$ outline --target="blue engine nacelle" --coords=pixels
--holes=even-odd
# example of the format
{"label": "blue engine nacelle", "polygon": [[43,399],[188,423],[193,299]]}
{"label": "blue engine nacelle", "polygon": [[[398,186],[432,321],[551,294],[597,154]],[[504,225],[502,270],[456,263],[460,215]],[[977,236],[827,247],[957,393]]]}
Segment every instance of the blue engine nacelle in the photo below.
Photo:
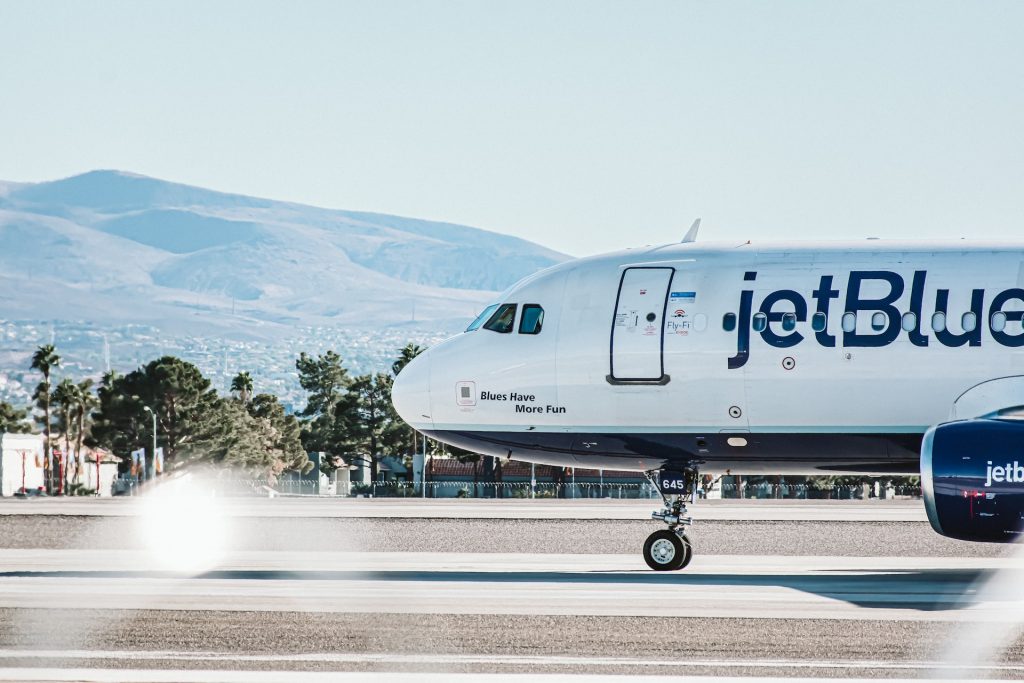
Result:
{"label": "blue engine nacelle", "polygon": [[922,486],[928,518],[935,531],[945,536],[968,541],[1006,542],[1015,540],[1024,530],[1024,421],[1008,419],[974,419],[937,425],[927,432],[922,443],[921,464]]}

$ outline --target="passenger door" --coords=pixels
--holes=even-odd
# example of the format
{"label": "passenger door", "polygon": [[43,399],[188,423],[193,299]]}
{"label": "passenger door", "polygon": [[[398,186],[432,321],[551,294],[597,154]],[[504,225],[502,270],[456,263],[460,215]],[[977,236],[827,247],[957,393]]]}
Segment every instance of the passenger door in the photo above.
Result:
{"label": "passenger door", "polygon": [[623,272],[620,282],[612,325],[609,381],[613,383],[665,383],[669,380],[664,373],[663,353],[664,337],[664,320],[667,297],[674,269],[670,267],[630,267]]}

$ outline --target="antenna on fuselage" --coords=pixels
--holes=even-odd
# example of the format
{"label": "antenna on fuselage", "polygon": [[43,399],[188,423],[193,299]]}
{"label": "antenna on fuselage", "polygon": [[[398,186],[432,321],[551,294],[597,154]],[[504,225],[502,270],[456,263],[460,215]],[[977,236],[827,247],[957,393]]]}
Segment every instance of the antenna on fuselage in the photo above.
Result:
{"label": "antenna on fuselage", "polygon": [[689,243],[696,242],[701,222],[701,218],[697,218],[693,223],[681,242],[684,243]]}

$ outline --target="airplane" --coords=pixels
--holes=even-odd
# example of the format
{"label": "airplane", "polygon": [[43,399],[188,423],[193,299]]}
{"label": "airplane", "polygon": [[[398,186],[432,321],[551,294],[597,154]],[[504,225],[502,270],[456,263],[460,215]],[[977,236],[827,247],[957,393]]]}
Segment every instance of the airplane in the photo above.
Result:
{"label": "airplane", "polygon": [[687,503],[694,503],[701,474],[858,475],[920,475],[927,517],[937,533],[966,541],[1011,541],[1024,530],[1024,243],[859,241],[839,242],[696,242],[697,223],[681,243],[621,251],[562,263],[520,280],[487,306],[465,331],[427,350],[400,371],[393,388],[393,405],[407,424],[436,440],[494,457],[549,465],[643,472],[662,495],[665,506],[651,516],[667,525],[647,537],[642,553],[648,566],[659,571],[682,569],[692,558]]}

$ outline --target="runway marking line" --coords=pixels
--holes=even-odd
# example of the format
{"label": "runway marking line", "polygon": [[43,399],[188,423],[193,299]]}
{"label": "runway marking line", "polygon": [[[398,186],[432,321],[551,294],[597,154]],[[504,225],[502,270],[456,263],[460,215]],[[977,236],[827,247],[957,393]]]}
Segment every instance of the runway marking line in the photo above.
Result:
{"label": "runway marking line", "polygon": [[611,657],[587,657],[540,655],[505,655],[358,653],[239,654],[220,651],[198,652],[110,650],[24,650],[0,649],[0,659],[184,661],[229,661],[253,663],[290,662],[344,664],[393,664],[472,665],[487,664],[520,665],[626,667],[657,668],[680,667],[704,667],[719,668],[740,667],[800,669],[815,668],[849,670],[870,670],[877,669],[919,671],[968,671],[977,673],[1003,671],[1024,672],[1024,663],[1013,664],[959,665],[918,661],[831,660],[769,659],[688,659],[683,660]]}
{"label": "runway marking line", "polygon": [[[484,683],[650,683],[653,679],[661,683],[752,683],[756,681],[776,681],[788,683],[820,683],[820,678],[774,677],[764,676],[748,677],[686,676],[660,674],[656,677],[641,675],[505,673],[494,674],[466,673],[353,672],[251,671],[199,670],[175,671],[144,669],[94,669],[70,671],[55,669],[16,668],[12,669],[0,669],[0,681],[16,681],[20,683],[66,683],[220,683]],[[878,679],[842,679],[847,683],[877,683]],[[885,679],[889,683],[910,683],[919,679]]]}

